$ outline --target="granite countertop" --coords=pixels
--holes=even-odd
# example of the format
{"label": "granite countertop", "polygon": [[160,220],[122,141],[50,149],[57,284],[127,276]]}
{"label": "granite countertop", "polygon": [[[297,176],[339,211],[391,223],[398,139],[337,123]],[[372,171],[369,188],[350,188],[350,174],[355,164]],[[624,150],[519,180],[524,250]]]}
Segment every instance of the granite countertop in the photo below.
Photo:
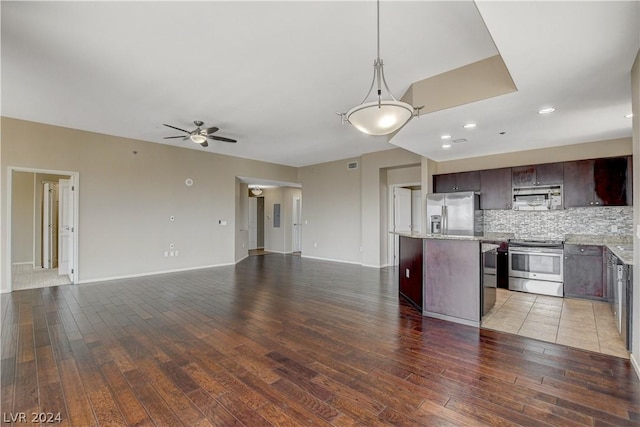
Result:
{"label": "granite countertop", "polygon": [[633,247],[633,237],[630,235],[610,236],[589,235],[565,235],[565,244],[588,245],[592,245],[605,246],[626,265],[633,265],[633,250],[625,250],[624,248],[629,246]]}
{"label": "granite countertop", "polygon": [[436,234],[426,233],[404,232],[391,232],[392,234],[396,234],[400,236],[408,237],[413,238],[430,239],[451,240],[458,240],[477,241],[484,240],[483,236],[466,236],[450,235]]}
{"label": "granite countertop", "polygon": [[481,246],[481,252],[484,253],[494,250],[500,247],[499,245],[487,243],[482,243]]}

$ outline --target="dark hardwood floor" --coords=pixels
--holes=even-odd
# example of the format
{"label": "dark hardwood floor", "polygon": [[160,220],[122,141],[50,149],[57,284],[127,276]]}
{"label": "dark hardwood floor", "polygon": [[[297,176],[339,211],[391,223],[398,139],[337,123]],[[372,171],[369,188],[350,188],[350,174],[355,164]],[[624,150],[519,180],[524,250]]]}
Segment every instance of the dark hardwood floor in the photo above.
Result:
{"label": "dark hardwood floor", "polygon": [[82,426],[101,425],[235,426],[386,425],[421,426],[449,425],[530,426],[553,425],[640,426],[640,384],[629,361],[516,336],[425,318],[400,299],[393,269],[379,270],[276,254],[245,259],[236,266],[84,285],[20,291],[2,295],[1,396],[3,423],[24,413],[29,423],[33,413],[59,413],[62,425]]}

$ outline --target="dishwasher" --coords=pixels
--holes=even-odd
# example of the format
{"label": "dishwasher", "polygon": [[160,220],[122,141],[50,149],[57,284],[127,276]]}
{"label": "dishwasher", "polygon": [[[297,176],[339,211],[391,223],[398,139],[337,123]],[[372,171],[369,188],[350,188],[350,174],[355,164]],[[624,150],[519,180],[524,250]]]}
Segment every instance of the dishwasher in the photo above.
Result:
{"label": "dishwasher", "polygon": [[607,274],[611,307],[614,315],[614,320],[619,333],[624,341],[625,346],[628,351],[631,351],[632,343],[632,302],[633,298],[632,277],[632,270],[629,265],[624,264],[619,258],[610,253],[608,257]]}

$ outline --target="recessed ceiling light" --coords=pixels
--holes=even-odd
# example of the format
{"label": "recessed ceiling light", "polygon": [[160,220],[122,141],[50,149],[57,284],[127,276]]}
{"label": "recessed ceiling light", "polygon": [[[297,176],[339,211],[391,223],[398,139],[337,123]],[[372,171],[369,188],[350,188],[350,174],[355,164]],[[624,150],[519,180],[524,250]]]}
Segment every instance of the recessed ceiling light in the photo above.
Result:
{"label": "recessed ceiling light", "polygon": [[624,116],[626,118],[631,118],[633,117],[633,113],[630,113]]}
{"label": "recessed ceiling light", "polygon": [[451,135],[447,134],[445,134],[441,136],[441,139],[444,140],[451,139]]}
{"label": "recessed ceiling light", "polygon": [[551,113],[555,111],[555,108],[551,107],[546,107],[541,109],[537,112],[540,114],[547,114]]}
{"label": "recessed ceiling light", "polygon": [[449,143],[443,143],[442,145],[442,149],[449,149],[453,146]]}
{"label": "recessed ceiling light", "polygon": [[466,129],[471,129],[476,127],[477,126],[476,123],[468,123],[463,126]]}

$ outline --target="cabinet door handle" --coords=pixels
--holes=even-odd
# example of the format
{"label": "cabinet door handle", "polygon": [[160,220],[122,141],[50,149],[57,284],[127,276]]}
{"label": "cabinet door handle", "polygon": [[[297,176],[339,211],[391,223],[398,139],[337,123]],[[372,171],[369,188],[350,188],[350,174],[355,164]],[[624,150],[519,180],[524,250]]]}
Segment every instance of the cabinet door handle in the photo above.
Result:
{"label": "cabinet door handle", "polygon": [[599,205],[601,203],[599,202],[595,202],[596,205]]}

